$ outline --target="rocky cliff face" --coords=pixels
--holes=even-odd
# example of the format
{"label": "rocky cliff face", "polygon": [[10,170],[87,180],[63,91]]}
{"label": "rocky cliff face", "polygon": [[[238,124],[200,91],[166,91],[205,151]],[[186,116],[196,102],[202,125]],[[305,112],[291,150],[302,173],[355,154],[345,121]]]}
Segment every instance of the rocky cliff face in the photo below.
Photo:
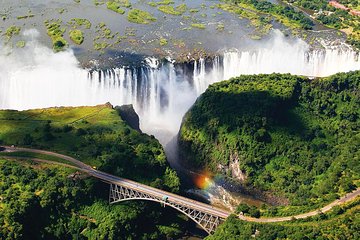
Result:
{"label": "rocky cliff face", "polygon": [[138,131],[141,132],[139,124],[139,117],[137,113],[135,111],[132,104],[128,105],[116,106],[115,108],[119,114],[120,116],[129,126]]}
{"label": "rocky cliff face", "polygon": [[246,175],[240,168],[239,161],[239,157],[236,151],[235,153],[230,155],[229,170],[231,173],[231,177],[242,182],[245,181],[247,176]]}
{"label": "rocky cliff face", "polygon": [[230,154],[229,164],[226,166],[227,165],[218,164],[217,169],[223,174],[227,176],[229,176],[234,180],[241,182],[244,182],[247,178],[246,173],[240,169],[240,158],[237,152],[234,153]]}

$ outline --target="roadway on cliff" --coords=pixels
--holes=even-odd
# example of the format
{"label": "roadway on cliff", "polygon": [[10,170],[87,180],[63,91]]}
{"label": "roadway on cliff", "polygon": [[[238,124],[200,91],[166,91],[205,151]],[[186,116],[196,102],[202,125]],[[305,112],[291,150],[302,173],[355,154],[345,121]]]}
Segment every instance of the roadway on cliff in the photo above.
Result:
{"label": "roadway on cliff", "polygon": [[[63,159],[72,164],[66,164],[37,158],[25,157],[3,156],[12,159],[20,158],[21,159],[28,159],[36,161],[57,164],[78,169],[96,178],[108,183],[121,185],[134,190],[159,197],[167,196],[169,200],[177,202],[180,204],[186,205],[190,207],[219,217],[225,219],[232,213],[228,211],[203,203],[187,198],[168,192],[145,185],[134,181],[119,177],[94,169],[90,166],[72,157],[57,153],[43,150],[25,148],[2,146],[1,145],[3,152],[25,152],[43,154]],[[252,222],[268,223],[290,221],[296,219],[302,219],[313,216],[330,211],[335,206],[343,204],[353,200],[360,195],[360,187],[354,191],[342,197],[319,209],[302,214],[284,217],[260,218],[252,218],[241,214],[237,216],[242,220]]]}

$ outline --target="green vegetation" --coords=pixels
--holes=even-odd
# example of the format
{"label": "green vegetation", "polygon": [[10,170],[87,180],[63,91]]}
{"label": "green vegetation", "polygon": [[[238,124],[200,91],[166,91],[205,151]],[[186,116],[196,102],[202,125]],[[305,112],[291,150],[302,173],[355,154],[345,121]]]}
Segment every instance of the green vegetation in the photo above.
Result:
{"label": "green vegetation", "polygon": [[[222,0],[225,2],[230,3],[233,5],[230,8],[231,11],[239,14],[244,14],[244,10],[248,14],[253,15],[251,14],[255,12],[259,18],[263,17],[258,14],[266,14],[270,16],[268,17],[273,17],[277,20],[282,23],[286,26],[292,28],[292,29],[299,28],[307,30],[312,29],[313,23],[309,18],[300,11],[295,10],[292,6],[286,6],[279,4],[274,4],[268,1],[264,0]],[[221,3],[217,6],[223,9],[225,8]],[[225,5],[226,9],[229,9],[229,7]],[[237,5],[235,8],[233,4]],[[251,17],[254,18],[255,16]]]}
{"label": "green vegetation", "polygon": [[96,25],[96,31],[99,35],[98,38],[109,39],[113,39],[115,36],[116,35],[112,33],[111,29],[107,27],[105,23],[101,22],[97,27]]}
{"label": "green vegetation", "polygon": [[179,5],[174,8],[173,6],[167,5],[162,5],[158,7],[158,11],[159,10],[165,13],[175,15],[181,15],[186,12],[187,8],[186,4],[182,4],[180,5]]}
{"label": "green vegetation", "polygon": [[81,30],[75,29],[74,30],[70,30],[69,33],[70,39],[76,44],[81,45],[83,43],[84,39],[83,32]]}
{"label": "green vegetation", "polygon": [[240,220],[233,215],[228,218],[225,223],[219,226],[214,235],[207,237],[206,240],[229,239],[247,240],[252,238],[264,240],[287,239],[341,239],[354,240],[359,239],[360,221],[360,210],[359,199],[350,205],[354,205],[347,210],[346,207],[337,207],[328,214],[322,214],[309,220],[296,220],[285,223],[265,223],[267,224],[245,222]]}
{"label": "green vegetation", "polygon": [[309,80],[302,77],[275,74],[269,75],[243,76],[210,86],[185,116],[180,132],[181,153],[188,164],[196,168],[206,168],[214,173],[221,173],[235,179],[229,165],[237,165],[245,176],[244,185],[254,187],[288,199],[291,206],[278,208],[273,213],[271,209],[264,209],[263,215],[288,215],[301,212],[305,209],[315,209],[358,187],[360,182],[360,134],[360,110],[359,83],[360,72],[351,72],[346,74],[338,74],[328,78]]}
{"label": "green vegetation", "polygon": [[190,9],[189,12],[192,13],[196,13],[200,11],[199,9]]}
{"label": "green vegetation", "polygon": [[67,23],[70,25],[74,27],[78,27],[83,26],[87,29],[90,29],[91,27],[91,22],[87,19],[77,18],[73,18]]}
{"label": "green vegetation", "polygon": [[223,31],[225,28],[224,24],[220,23],[216,26],[216,30],[221,31]]}
{"label": "green vegetation", "polygon": [[[266,17],[263,17],[265,16],[259,14],[254,8],[250,8],[246,5],[249,8],[245,8],[243,5],[239,4],[236,5],[232,4],[219,4],[216,6],[220,9],[236,14],[241,18],[245,18],[249,20],[251,25],[255,28],[256,32],[261,36],[265,35],[269,32],[272,27],[271,20],[270,16]],[[222,14],[222,12],[218,12],[218,14]]]}
{"label": "green vegetation", "polygon": [[153,7],[155,7],[161,5],[167,5],[174,4],[174,1],[170,0],[161,0],[163,1],[153,2],[148,2],[149,5]]}
{"label": "green vegetation", "polygon": [[19,40],[16,44],[16,47],[20,48],[24,48],[26,44],[26,42],[22,40],[20,42]]}
{"label": "green vegetation", "polygon": [[[347,34],[348,38],[347,41],[355,47],[360,49],[360,16],[352,14],[348,11],[336,8],[330,5],[327,0],[290,0],[288,1],[296,5],[316,12],[312,15],[319,21],[329,27],[339,29]],[[359,1],[342,0],[337,1],[352,10],[359,10],[360,5]]]}
{"label": "green vegetation", "polygon": [[17,18],[18,20],[23,19],[31,18],[35,16],[34,14],[30,13],[28,15],[18,16]]}
{"label": "green vegetation", "polygon": [[102,1],[94,0],[93,1],[96,7],[97,6],[102,5],[106,2]]}
{"label": "green vegetation", "polygon": [[72,28],[73,29],[69,30],[69,36],[72,41],[76,44],[80,45],[83,43],[84,39],[84,32],[81,30],[79,29],[90,29],[91,27],[91,23],[88,19],[76,18],[72,18],[68,23]]}
{"label": "green vegetation", "polygon": [[[108,205],[108,189],[107,185],[74,170],[47,164],[39,164],[26,160],[26,158],[38,158],[63,163],[72,164],[63,159],[38,153],[20,152],[9,153],[3,152],[0,156],[0,236],[5,239],[34,239],[38,238],[53,239],[162,239],[179,237],[188,219],[180,216],[169,208],[164,209],[158,204],[151,204],[143,202],[130,202],[114,205]],[[92,107],[62,108],[54,108],[23,111],[0,111],[0,143],[6,145],[14,145],[48,150],[66,154],[74,157],[101,170],[173,192],[178,192],[180,183],[175,171],[168,167],[163,149],[157,140],[130,128],[120,117],[120,109],[114,110],[110,104]],[[8,156],[17,157],[18,160],[4,160]],[[39,218],[34,222],[34,216]]]}
{"label": "green vegetation", "polygon": [[8,39],[9,40],[15,35],[19,35],[19,34],[21,30],[21,28],[17,26],[14,25],[9,27],[6,30],[5,35]]}
{"label": "green vegetation", "polygon": [[143,11],[139,9],[133,9],[128,12],[128,21],[135,23],[142,24],[148,24],[157,20],[156,18],[152,16],[149,12]]}
{"label": "green vegetation", "polygon": [[12,111],[0,111],[0,117],[1,121],[0,130],[0,140],[2,144],[11,145],[18,145],[50,150],[57,152],[61,152],[73,156],[90,165],[118,175],[140,181],[145,181],[149,184],[159,184],[161,181],[168,185],[165,180],[158,179],[158,176],[165,174],[167,167],[165,155],[160,145],[156,140],[138,132],[130,128],[122,121],[117,112],[108,105],[100,105],[102,106],[77,108],[54,108],[38,110],[31,110],[22,112]]}
{"label": "green vegetation", "polygon": [[160,38],[159,42],[161,46],[165,46],[168,45],[168,42],[166,38]]}
{"label": "green vegetation", "polygon": [[68,45],[66,40],[63,37],[64,34],[66,30],[66,28],[61,28],[61,25],[62,21],[60,20],[54,20],[52,21],[46,20],[44,23],[47,29],[47,33],[51,39],[53,44],[53,50],[57,52],[62,50]]}
{"label": "green vegetation", "polygon": [[[107,197],[108,191],[107,185],[74,170],[62,167],[57,167],[47,164],[38,164],[23,160],[15,161],[7,161],[0,158],[0,235],[2,239],[137,239],[162,239],[179,237],[186,222],[170,209],[161,207],[160,205],[142,202],[128,202],[119,204],[109,205]],[[36,215],[36,221],[33,220]]]}
{"label": "green vegetation", "polygon": [[[95,50],[101,51],[109,47],[114,46],[114,44],[122,42],[120,41],[125,37],[119,36],[116,35],[118,35],[118,32],[114,33],[112,32],[110,28],[107,27],[105,23],[101,22],[96,27],[96,33],[98,34],[94,39],[93,45]],[[117,38],[117,39],[114,43],[110,43],[109,40],[113,39],[117,36]]]}
{"label": "green vegetation", "polygon": [[62,14],[67,11],[65,8],[60,8],[56,10],[60,13],[58,14]]}
{"label": "green vegetation", "polygon": [[99,51],[102,50],[103,50],[110,46],[111,45],[106,42],[94,42],[93,46],[95,50]]}
{"label": "green vegetation", "polygon": [[191,26],[192,27],[200,29],[206,29],[206,28],[205,24],[197,23],[192,23]]}
{"label": "green vegetation", "polygon": [[125,12],[126,11],[121,8],[121,4],[117,2],[109,1],[106,3],[108,9],[109,9],[115,12],[120,14],[124,14]]}

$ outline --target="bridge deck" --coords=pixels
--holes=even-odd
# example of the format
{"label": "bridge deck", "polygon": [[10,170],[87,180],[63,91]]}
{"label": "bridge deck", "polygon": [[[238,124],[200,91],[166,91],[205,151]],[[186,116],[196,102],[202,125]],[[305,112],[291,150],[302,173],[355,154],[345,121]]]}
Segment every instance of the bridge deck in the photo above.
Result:
{"label": "bridge deck", "polygon": [[20,151],[31,152],[49,155],[58,157],[67,160],[72,163],[78,166],[82,171],[86,172],[92,176],[101,180],[108,183],[118,185],[160,198],[164,196],[168,197],[167,201],[172,202],[192,208],[221,218],[222,219],[226,219],[231,213],[225,210],[194,200],[184,197],[165,191],[142,184],[131,180],[119,177],[100,171],[96,170],[80,161],[72,157],[61,154],[43,150],[24,148],[12,147],[2,146],[8,151],[14,151],[12,152]]}

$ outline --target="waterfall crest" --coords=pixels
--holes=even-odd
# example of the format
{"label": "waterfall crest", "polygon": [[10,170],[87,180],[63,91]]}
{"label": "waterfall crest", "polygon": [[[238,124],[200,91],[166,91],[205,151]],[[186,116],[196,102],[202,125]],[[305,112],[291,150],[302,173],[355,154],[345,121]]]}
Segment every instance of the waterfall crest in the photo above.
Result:
{"label": "waterfall crest", "polygon": [[114,105],[133,104],[141,119],[141,127],[143,131],[155,135],[165,144],[169,140],[169,136],[175,136],[181,124],[182,117],[198,97],[210,84],[243,74],[277,73],[289,73],[310,76],[326,76],[339,72],[343,72],[360,69],[360,62],[357,53],[350,48],[338,47],[328,47],[318,50],[311,50],[307,44],[300,40],[293,42],[288,42],[284,36],[277,34],[269,43],[251,50],[224,50],[214,57],[192,61],[188,63],[176,63],[170,59],[160,60],[153,58],[144,58],[142,66],[120,66],[116,68],[104,70],[89,70],[80,68],[75,56],[71,51],[54,54],[52,50],[38,44],[33,34],[27,33],[30,39],[25,48],[14,51],[10,55],[4,51],[0,53],[0,109],[25,109],[58,106],[77,106],[102,104],[109,101]]}

